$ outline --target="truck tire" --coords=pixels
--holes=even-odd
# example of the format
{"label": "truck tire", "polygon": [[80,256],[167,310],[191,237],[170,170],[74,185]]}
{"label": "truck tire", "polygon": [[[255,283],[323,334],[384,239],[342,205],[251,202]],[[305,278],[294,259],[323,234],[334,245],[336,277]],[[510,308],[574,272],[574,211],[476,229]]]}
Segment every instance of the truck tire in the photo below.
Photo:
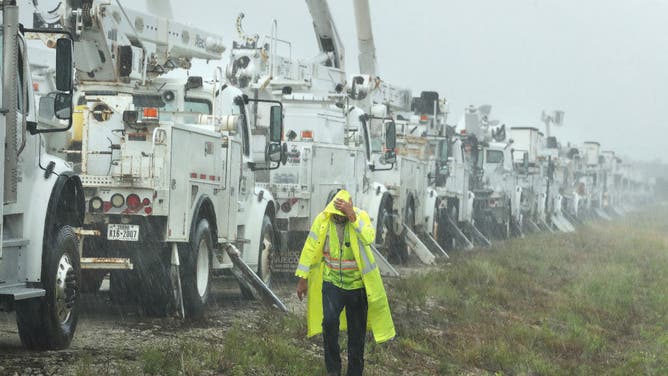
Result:
{"label": "truck tire", "polygon": [[42,286],[46,291],[45,297],[16,301],[16,317],[20,339],[22,343],[26,348],[34,350],[58,350],[67,348],[70,344],[76,328],[79,312],[79,301],[81,274],[77,238],[72,228],[66,225],[60,228],[53,243],[45,245],[41,274]]}
{"label": "truck tire", "polygon": [[376,235],[375,244],[379,245],[383,252],[387,253],[392,241],[392,226],[385,223],[391,220],[392,206],[391,196],[388,194],[384,194],[381,201],[376,221]]}
{"label": "truck tire", "polygon": [[185,243],[179,246],[179,256],[181,260],[181,266],[180,270],[181,274],[183,299],[186,317],[194,319],[198,319],[202,317],[204,312],[204,308],[208,300],[210,290],[211,272],[211,259],[213,251],[213,241],[208,219],[202,218],[199,221],[189,243]]}
{"label": "truck tire", "polygon": [[[272,258],[275,247],[275,235],[273,225],[270,217],[266,215],[263,218],[258,257],[258,261],[257,274],[268,287],[271,287],[272,281]],[[242,296],[246,299],[253,299],[254,297],[252,292],[242,284],[240,282],[239,284]]]}

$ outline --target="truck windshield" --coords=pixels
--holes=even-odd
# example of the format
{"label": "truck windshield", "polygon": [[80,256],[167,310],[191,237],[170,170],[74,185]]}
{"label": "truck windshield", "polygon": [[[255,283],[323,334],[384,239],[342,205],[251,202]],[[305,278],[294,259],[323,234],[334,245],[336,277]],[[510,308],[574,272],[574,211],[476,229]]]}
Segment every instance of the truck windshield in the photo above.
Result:
{"label": "truck windshield", "polygon": [[379,119],[371,119],[369,124],[370,132],[370,141],[371,151],[374,153],[379,153],[383,151],[383,130],[384,122]]}
{"label": "truck windshield", "polygon": [[491,164],[496,164],[503,163],[504,160],[504,156],[503,151],[497,150],[487,150],[486,153],[486,163]]}
{"label": "truck windshield", "polygon": [[[212,106],[210,101],[204,99],[196,98],[186,98],[184,102],[183,108],[182,112],[178,110],[173,102],[165,104],[164,111],[170,113],[174,113],[179,112],[183,117],[185,122],[197,122],[200,114],[211,114],[212,110]],[[173,117],[169,113],[168,118]]]}

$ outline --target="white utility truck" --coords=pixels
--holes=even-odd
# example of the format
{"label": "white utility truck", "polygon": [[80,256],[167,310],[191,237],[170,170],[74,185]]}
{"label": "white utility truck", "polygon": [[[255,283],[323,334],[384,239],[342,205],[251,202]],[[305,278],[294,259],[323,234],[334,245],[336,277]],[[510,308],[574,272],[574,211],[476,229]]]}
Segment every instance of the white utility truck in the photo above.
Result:
{"label": "white utility truck", "polygon": [[[222,84],[222,69],[216,69],[212,83],[191,75],[185,82],[160,77],[175,68],[190,68],[192,58],[219,60],[224,49],[219,36],[158,16],[134,11],[106,1],[67,1],[64,23],[65,29],[74,30],[77,82],[74,142],[80,137],[80,146],[63,151],[78,157],[86,199],[85,225],[90,235],[84,244],[83,257],[95,270],[86,275],[87,290],[95,290],[106,272],[111,271],[111,298],[135,300],[147,314],[165,315],[175,308],[186,317],[200,317],[209,296],[212,274],[230,271],[239,277],[239,270],[249,273],[255,283],[260,280],[249,271],[255,271],[266,285],[270,279],[270,264],[274,241],[274,219],[276,211],[271,193],[255,186],[255,171],[278,167],[281,157],[282,107],[279,102],[269,101],[262,116],[250,116],[249,101],[238,89]],[[262,153],[255,153],[254,128],[260,120],[269,132],[263,139]],[[253,294],[253,287],[240,278],[243,295]],[[257,291],[272,295],[260,282]],[[153,4],[159,7],[169,7],[169,3]]]}
{"label": "white utility truck", "polygon": [[507,238],[515,234],[522,235],[519,225],[522,221],[522,216],[520,208],[520,198],[522,190],[517,183],[517,177],[513,160],[513,145],[508,139],[505,125],[498,126],[498,121],[490,120],[491,105],[483,105],[478,107],[472,106],[466,108],[460,137],[464,146],[464,159],[472,170],[469,181],[469,185],[474,197],[473,207],[471,215],[476,226],[489,238]]}
{"label": "white utility truck", "polygon": [[[0,67],[2,73],[0,121],[0,153],[5,157],[0,178],[3,194],[0,259],[0,311],[15,310],[19,335],[24,346],[31,349],[54,350],[68,347],[74,335],[79,314],[80,272],[81,268],[77,234],[81,229],[84,213],[84,195],[80,181],[66,162],[45,152],[41,134],[45,132],[64,132],[67,128],[45,130],[37,124],[36,107],[29,67],[25,34],[51,31],[23,29],[19,24],[19,8],[15,1],[1,1],[0,14],[2,18]],[[56,107],[51,109],[61,119],[69,119],[72,111],[72,40],[61,38],[56,41],[56,90],[51,105]]]}
{"label": "white utility truck", "polygon": [[[258,179],[259,186],[270,191],[277,201],[276,225],[279,242],[273,264],[276,270],[293,272],[296,266],[300,251],[309,233],[311,223],[341,187],[350,192],[356,205],[365,208],[374,220],[385,189],[368,180],[369,157],[368,148],[369,125],[364,114],[352,109],[348,110],[342,47],[325,1],[306,1],[313,19],[321,53],[314,59],[303,61],[292,57],[291,45],[277,37],[277,22],[273,25],[272,36],[246,36],[241,27],[242,15],[236,20],[241,42],[234,43],[227,71],[227,81],[244,91],[250,98],[281,100],[284,110],[286,164],[280,170],[272,171]],[[251,117],[263,106],[252,107]]]}
{"label": "white utility truck", "polygon": [[549,226],[546,221],[547,186],[548,180],[546,174],[542,171],[545,166],[541,163],[543,156],[543,144],[544,134],[534,127],[510,127],[510,137],[513,141],[513,161],[518,172],[519,185],[522,187],[521,204],[523,215],[523,224],[524,228],[534,231],[540,231],[547,230]]}
{"label": "white utility truck", "polygon": [[[392,232],[392,237],[398,241],[386,249],[387,255],[399,262],[405,262],[410,252],[414,253],[422,263],[430,264],[434,262],[436,255],[448,256],[432,237],[436,197],[434,191],[429,187],[430,145],[421,132],[416,135],[414,130],[423,128],[413,113],[411,92],[382,80],[377,74],[375,49],[369,5],[367,0],[354,1],[354,11],[358,43],[359,74],[352,75],[349,96],[351,105],[370,115],[370,119],[378,121],[397,129],[397,146],[396,157],[392,154],[393,163],[389,170],[381,172],[377,169],[372,169],[372,181],[377,181],[388,190],[384,200],[391,205],[391,212],[389,206],[381,205],[385,210],[383,222],[389,224],[383,228]],[[385,155],[375,155],[387,159]]]}

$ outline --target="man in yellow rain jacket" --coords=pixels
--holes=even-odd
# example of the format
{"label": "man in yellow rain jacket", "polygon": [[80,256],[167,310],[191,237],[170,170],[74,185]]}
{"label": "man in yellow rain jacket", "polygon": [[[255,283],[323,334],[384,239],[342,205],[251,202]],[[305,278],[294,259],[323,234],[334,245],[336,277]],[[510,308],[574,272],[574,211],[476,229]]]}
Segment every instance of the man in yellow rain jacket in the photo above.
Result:
{"label": "man in yellow rain jacket", "polygon": [[361,375],[363,371],[365,334],[368,326],[373,333],[375,340],[378,344],[391,339],[396,335],[385,290],[373,255],[369,246],[375,240],[375,231],[366,212],[354,207],[349,192],[340,190],[326,208],[316,217],[301,254],[296,275],[300,277],[297,288],[297,294],[300,300],[308,292],[307,315],[308,337],[323,332],[325,361],[328,374],[340,374],[341,370],[340,350],[338,342],[339,330],[348,329],[348,375]]}

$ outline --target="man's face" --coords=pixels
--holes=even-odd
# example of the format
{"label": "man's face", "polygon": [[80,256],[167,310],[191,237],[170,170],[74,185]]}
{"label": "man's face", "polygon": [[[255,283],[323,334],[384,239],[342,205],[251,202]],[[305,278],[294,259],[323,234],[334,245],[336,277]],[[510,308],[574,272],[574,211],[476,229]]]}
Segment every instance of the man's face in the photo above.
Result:
{"label": "man's face", "polygon": [[333,221],[337,223],[342,224],[346,223],[348,219],[346,218],[348,217],[336,214],[333,214],[332,217]]}

